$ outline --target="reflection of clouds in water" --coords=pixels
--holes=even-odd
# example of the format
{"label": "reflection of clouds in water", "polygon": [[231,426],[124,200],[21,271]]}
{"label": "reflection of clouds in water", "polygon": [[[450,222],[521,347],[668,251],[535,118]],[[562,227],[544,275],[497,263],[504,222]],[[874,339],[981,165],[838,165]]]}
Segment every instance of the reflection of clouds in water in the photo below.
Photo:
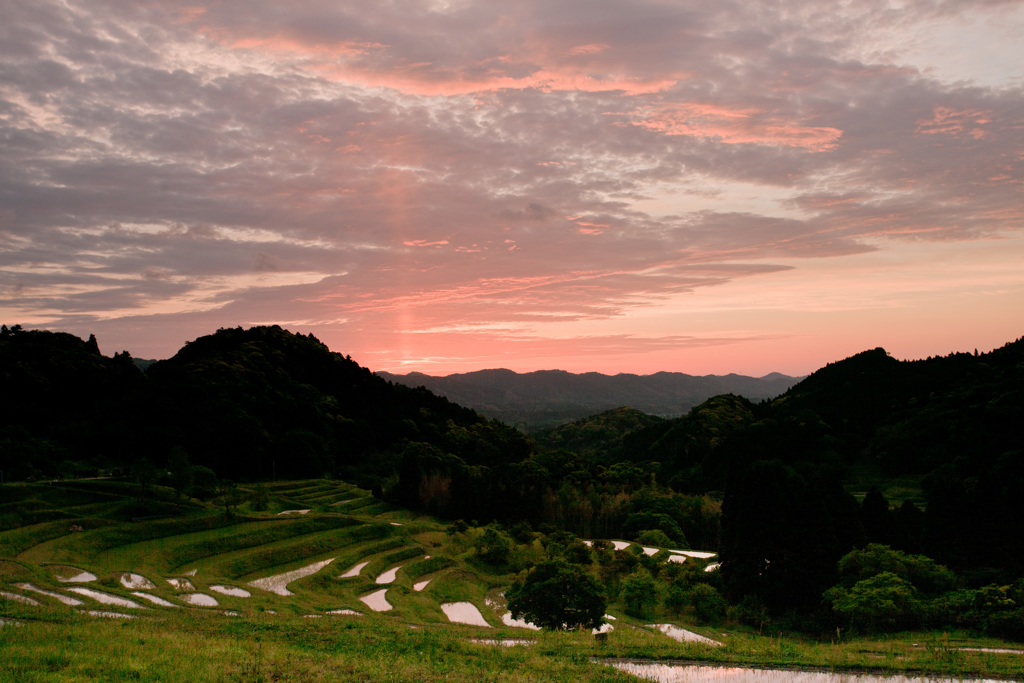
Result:
{"label": "reflection of clouds in water", "polygon": [[75,587],[68,590],[95,600],[103,604],[111,605],[128,608],[144,609],[144,607],[130,600],[113,595],[87,588]]}
{"label": "reflection of clouds in water", "polygon": [[[621,661],[609,663],[619,670],[646,680],[662,683],[699,683],[703,681],[713,680],[725,683],[938,683],[946,679],[899,676],[881,676],[800,671],[685,665],[672,665],[657,663]],[[975,683],[997,683],[994,681],[980,680]]]}
{"label": "reflection of clouds in water", "polygon": [[193,606],[210,607],[214,607],[218,605],[217,600],[211,596],[199,593],[190,593],[181,597],[182,601]]}
{"label": "reflection of clouds in water", "polygon": [[21,583],[16,585],[19,589],[35,592],[55,599],[66,605],[73,606],[78,606],[83,604],[82,601],[56,593],[40,589],[32,584],[30,583]]}
{"label": "reflection of clouds in water", "polygon": [[455,603],[445,603],[440,606],[442,610],[451,622],[486,627],[491,626],[484,618],[477,607],[471,603],[467,602],[457,602]]}
{"label": "reflection of clouds in water", "polygon": [[369,563],[367,560],[354,566],[349,570],[345,573],[340,576],[340,578],[352,578],[358,576],[363,568],[367,566]]}
{"label": "reflection of clouds in water", "polygon": [[315,574],[328,564],[332,562],[334,558],[330,558],[319,562],[315,563],[308,566],[288,572],[252,581],[248,585],[275,593],[282,596],[289,596],[294,594],[286,588],[290,582]]}
{"label": "reflection of clouds in water", "polygon": [[402,566],[397,566],[388,570],[377,577],[375,581],[378,584],[385,584],[394,582],[396,579],[397,572]]}
{"label": "reflection of clouds in water", "polygon": [[714,552],[687,550],[670,550],[669,552],[677,555],[691,557],[701,559],[709,559],[714,557],[718,554]]}
{"label": "reflection of clouds in water", "polygon": [[97,576],[87,571],[76,570],[72,568],[59,568],[56,577],[59,582],[83,583],[97,581]]}
{"label": "reflection of clouds in water", "polygon": [[154,584],[144,576],[133,573],[123,573],[120,578],[121,585],[128,589],[133,590],[141,589],[144,590],[151,590],[157,588]]}
{"label": "reflection of clouds in water", "polygon": [[0,598],[16,602],[27,605],[38,606],[41,604],[36,600],[29,597],[4,591],[0,591]]}
{"label": "reflection of clouds in water", "polygon": [[376,612],[388,611],[393,608],[391,604],[387,602],[386,597],[387,589],[382,589],[368,595],[360,597],[359,600]]}
{"label": "reflection of clouds in water", "polygon": [[672,624],[652,624],[651,627],[656,628],[661,632],[670,637],[680,642],[697,642],[715,646],[722,645],[717,641],[676,626]]}
{"label": "reflection of clouds in water", "polygon": [[541,627],[537,626],[531,622],[529,622],[524,619],[515,619],[510,612],[507,612],[501,616],[504,624],[511,627],[531,629],[532,630],[541,630]]}
{"label": "reflection of clouds in water", "polygon": [[161,607],[176,607],[178,606],[160,597],[139,591],[131,593],[137,597],[141,598]]}

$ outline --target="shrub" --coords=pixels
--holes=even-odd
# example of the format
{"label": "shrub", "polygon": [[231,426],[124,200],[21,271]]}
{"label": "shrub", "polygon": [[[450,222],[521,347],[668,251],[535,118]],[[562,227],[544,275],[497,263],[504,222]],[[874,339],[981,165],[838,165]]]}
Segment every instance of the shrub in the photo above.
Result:
{"label": "shrub", "polygon": [[672,546],[672,540],[664,532],[659,529],[648,529],[640,532],[637,536],[637,541],[642,544],[650,546],[655,546],[663,548]]}
{"label": "shrub", "polygon": [[760,631],[764,626],[770,622],[770,616],[767,608],[763,601],[756,595],[746,595],[734,609],[734,617],[741,622],[753,627],[757,627]]}
{"label": "shrub", "polygon": [[510,558],[515,544],[512,538],[497,525],[492,524],[486,527],[483,532],[474,543],[477,554],[484,562],[494,566],[499,566],[507,564]]}
{"label": "shrub", "polygon": [[686,593],[686,600],[693,609],[698,620],[702,622],[716,622],[725,612],[726,602],[714,587],[705,583],[696,583]]}
{"label": "shrub", "polygon": [[668,589],[664,601],[665,608],[671,613],[677,615],[681,613],[689,603],[687,593],[681,585],[677,584],[671,584]]}
{"label": "shrub", "polygon": [[261,483],[257,485],[250,497],[250,505],[252,510],[261,512],[266,511],[269,507],[270,498],[266,486]]}
{"label": "shrub", "polygon": [[647,607],[656,604],[658,599],[657,586],[651,574],[645,568],[640,568],[622,581],[620,589],[620,598],[627,603],[627,611],[635,616],[642,617]]}
{"label": "shrub", "polygon": [[916,591],[912,585],[891,572],[884,572],[858,582],[850,590],[840,587],[836,587],[826,592],[825,597],[831,602],[834,611],[848,620],[851,625],[870,631],[888,631],[909,628],[917,624],[921,614],[921,607],[916,598]]}

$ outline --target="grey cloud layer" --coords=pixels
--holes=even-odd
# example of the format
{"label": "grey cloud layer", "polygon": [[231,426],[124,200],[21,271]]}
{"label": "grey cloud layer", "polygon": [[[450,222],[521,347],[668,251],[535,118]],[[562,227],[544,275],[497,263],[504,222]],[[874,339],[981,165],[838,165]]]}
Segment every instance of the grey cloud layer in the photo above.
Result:
{"label": "grey cloud layer", "polygon": [[[396,330],[395,309],[418,307],[418,325],[513,323],[550,316],[610,316],[659,297],[790,267],[766,262],[852,254],[879,248],[879,239],[926,240],[975,239],[1021,230],[1023,92],[941,84],[897,63],[870,63],[869,32],[979,8],[979,3],[915,2],[896,15],[882,2],[859,3],[855,15],[818,11],[815,3],[545,2],[452,4],[451,11],[428,11],[429,2],[219,2],[202,9],[171,2],[6,2],[0,38],[0,287],[9,310],[55,326],[113,315],[150,315],[171,300],[175,315],[219,308],[240,320],[346,319],[369,330]],[[775,189],[789,198],[742,211],[713,196],[666,213],[646,213],[637,202],[738,183]]]}

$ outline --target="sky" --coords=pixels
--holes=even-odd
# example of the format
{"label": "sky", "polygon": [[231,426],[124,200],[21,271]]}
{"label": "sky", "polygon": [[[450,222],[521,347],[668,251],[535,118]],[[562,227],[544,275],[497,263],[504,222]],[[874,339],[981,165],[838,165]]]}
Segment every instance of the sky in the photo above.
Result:
{"label": "sky", "polygon": [[215,0],[0,0],[0,322],[97,337],[105,355],[126,349],[137,358],[169,358],[186,342],[224,327],[274,324],[315,337],[372,370],[445,374],[488,368],[610,373],[807,374],[829,362],[880,346],[902,359],[995,348],[1024,335],[1024,4],[1019,0],[715,0]]}

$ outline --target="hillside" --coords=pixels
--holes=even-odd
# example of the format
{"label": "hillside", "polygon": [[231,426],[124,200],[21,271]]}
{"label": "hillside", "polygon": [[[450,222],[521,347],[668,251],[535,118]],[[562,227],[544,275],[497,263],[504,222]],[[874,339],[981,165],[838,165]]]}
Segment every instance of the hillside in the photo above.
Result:
{"label": "hillside", "polygon": [[733,374],[698,376],[663,371],[651,375],[619,374],[611,376],[593,372],[577,374],[557,370],[517,373],[509,370],[497,369],[435,377],[419,373],[399,375],[379,371],[378,376],[409,386],[422,386],[461,405],[470,407],[488,416],[519,427],[531,433],[539,428],[562,424],[624,406],[661,417],[675,417],[685,414],[693,407],[713,396],[731,393],[755,400],[775,398],[801,379],[775,373],[759,378]]}
{"label": "hillside", "polygon": [[[166,508],[159,519],[131,519],[140,504],[138,484],[112,480],[0,486],[0,582],[1,680],[86,680],[237,681],[498,680],[611,680],[599,667],[566,655],[580,646],[608,656],[623,647],[657,656],[708,650],[704,645],[684,646],[613,606],[622,634],[613,650],[595,641],[589,632],[549,634],[510,621],[502,592],[523,564],[545,555],[539,534],[521,534],[511,562],[485,563],[476,548],[484,529],[453,529],[437,520],[378,501],[367,491],[336,480],[290,481],[243,489],[230,510],[191,499],[181,502],[173,490],[158,487],[148,492],[149,504]],[[481,638],[547,645],[514,653],[503,652]],[[510,656],[518,673],[507,675]],[[71,645],[55,652],[57,641]]]}
{"label": "hillside", "polygon": [[71,335],[4,327],[0,339],[0,378],[5,388],[4,409],[0,415],[0,467],[9,479],[52,478],[71,473],[128,468],[144,460],[163,468],[176,452],[224,477],[240,481],[329,474],[349,476],[371,488],[395,474],[406,445],[418,442],[471,460],[499,450],[506,460],[523,459],[532,447],[519,433],[421,389],[391,384],[309,336],[294,335],[277,327],[224,329],[186,344],[174,357],[153,364],[141,373],[126,351],[111,358],[101,355],[95,338],[85,341]]}
{"label": "hillside", "polygon": [[[772,400],[757,402],[732,394],[715,395],[678,418],[664,419],[623,407],[536,434],[536,439],[427,391],[386,381],[308,336],[294,335],[276,327],[222,330],[189,343],[173,357],[139,372],[128,353],[101,356],[96,339],[13,328],[0,332],[0,369],[6,392],[0,422],[0,467],[8,479],[57,479],[101,473],[127,473],[143,490],[160,483],[201,500],[230,500],[237,484],[301,476],[339,477],[372,492],[375,500],[451,520],[497,521],[520,529],[560,529],[588,538],[658,539],[722,554],[722,591],[737,606],[750,598],[774,618],[791,612],[815,618],[819,628],[835,628],[823,597],[840,580],[838,561],[851,550],[874,542],[908,553],[923,553],[957,571],[962,585],[976,591],[991,583],[1002,591],[1024,576],[1024,537],[1007,531],[1024,527],[1024,423],[1024,339],[987,354],[961,354],[907,363],[877,348],[825,366]],[[934,613],[955,621],[958,607]]]}
{"label": "hillside", "polygon": [[[963,633],[866,638],[843,631],[841,642],[820,643],[764,631],[764,618],[750,626],[726,614],[713,555],[621,541],[584,543],[571,535],[453,525],[375,500],[368,491],[337,480],[303,480],[245,487],[216,507],[157,486],[142,497],[138,482],[108,479],[0,486],[0,681],[155,680],[171,682],[300,680],[315,683],[341,681],[624,681],[636,680],[612,669],[619,659],[688,660],[731,667],[780,666],[850,672],[934,674],[945,679],[1020,678],[1019,653],[976,651],[980,645],[1001,646],[1005,643]],[[553,631],[512,619],[505,594],[526,571],[553,559],[597,576],[607,590],[601,640],[588,629]],[[142,505],[164,508],[159,518],[134,518]]]}

